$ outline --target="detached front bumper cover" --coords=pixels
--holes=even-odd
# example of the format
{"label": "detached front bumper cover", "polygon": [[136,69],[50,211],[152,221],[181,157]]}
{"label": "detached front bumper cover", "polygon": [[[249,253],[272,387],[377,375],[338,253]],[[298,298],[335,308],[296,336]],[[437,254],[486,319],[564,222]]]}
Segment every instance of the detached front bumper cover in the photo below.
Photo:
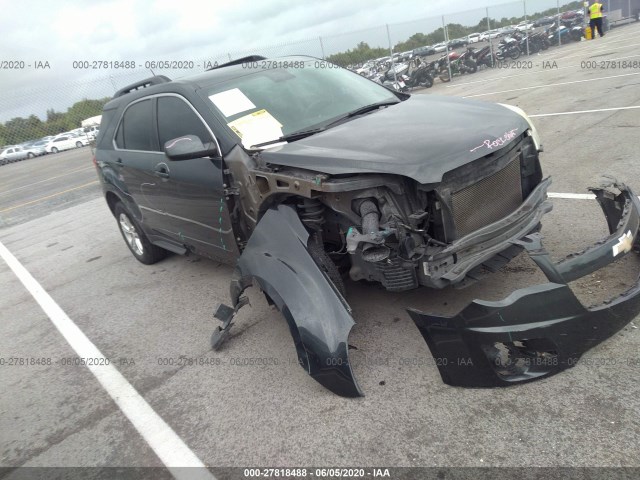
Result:
{"label": "detached front bumper cover", "polygon": [[553,263],[542,245],[540,234],[535,233],[513,243],[523,246],[548,279],[549,283],[517,290],[501,301],[490,301],[475,300],[453,317],[434,316],[412,309],[407,310],[429,346],[444,382],[451,385],[469,387],[489,387],[506,386],[550,376],[574,365],[583,353],[616,333],[640,313],[640,279],[628,290],[618,297],[596,307],[586,308],[577,299],[567,284],[603,267],[631,251],[634,245],[638,246],[638,231],[640,224],[640,202],[631,189],[611,178],[602,188],[592,188],[607,220],[610,236],[592,246],[557,263]]}

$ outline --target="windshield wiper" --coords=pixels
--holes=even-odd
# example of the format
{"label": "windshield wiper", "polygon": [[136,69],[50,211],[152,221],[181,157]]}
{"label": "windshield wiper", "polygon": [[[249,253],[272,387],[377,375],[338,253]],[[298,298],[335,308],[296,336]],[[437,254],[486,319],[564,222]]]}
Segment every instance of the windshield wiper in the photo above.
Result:
{"label": "windshield wiper", "polygon": [[258,144],[252,145],[252,148],[258,147],[265,146],[286,141],[298,140],[314,134],[325,130],[326,127],[313,128],[315,129],[304,130],[293,132],[282,136],[276,139],[264,142]]}
{"label": "windshield wiper", "polygon": [[380,102],[364,106],[350,112],[345,115],[337,120],[336,122],[346,118],[349,118],[372,111],[385,106],[395,105],[401,101],[386,101],[384,102]]}
{"label": "windshield wiper", "polygon": [[361,107],[342,116],[321,127],[293,132],[273,140],[252,145],[252,148],[265,146],[287,141],[293,141],[301,139],[326,130],[330,127],[347,119],[359,115],[387,106],[394,105],[401,102],[399,101],[386,101],[372,104]]}

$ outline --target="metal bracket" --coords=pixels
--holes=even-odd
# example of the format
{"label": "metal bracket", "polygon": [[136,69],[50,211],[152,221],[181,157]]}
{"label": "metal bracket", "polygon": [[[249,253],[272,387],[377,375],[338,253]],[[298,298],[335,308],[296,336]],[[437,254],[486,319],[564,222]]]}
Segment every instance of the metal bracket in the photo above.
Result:
{"label": "metal bracket", "polygon": [[233,308],[221,303],[215,309],[214,317],[224,323],[222,327],[218,326],[214,331],[211,337],[211,342],[213,350],[218,350],[228,335],[233,324],[232,321],[240,308],[249,303],[247,296],[241,296],[235,308]]}
{"label": "metal bracket", "polygon": [[224,189],[223,192],[225,196],[236,195],[240,195],[240,191],[239,187],[230,187]]}

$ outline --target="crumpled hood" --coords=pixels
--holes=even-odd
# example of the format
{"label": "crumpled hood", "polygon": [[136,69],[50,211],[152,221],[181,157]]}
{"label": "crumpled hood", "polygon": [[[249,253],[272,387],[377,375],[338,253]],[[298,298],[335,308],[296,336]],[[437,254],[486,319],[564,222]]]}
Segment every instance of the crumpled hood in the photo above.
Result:
{"label": "crumpled hood", "polygon": [[529,129],[528,122],[520,115],[500,105],[465,99],[432,95],[415,95],[399,104],[367,114],[321,133],[278,147],[263,151],[262,156],[266,162],[285,166],[298,167],[332,175],[366,173],[385,173],[405,176],[424,184],[440,182],[446,172],[489,154],[505,146]]}

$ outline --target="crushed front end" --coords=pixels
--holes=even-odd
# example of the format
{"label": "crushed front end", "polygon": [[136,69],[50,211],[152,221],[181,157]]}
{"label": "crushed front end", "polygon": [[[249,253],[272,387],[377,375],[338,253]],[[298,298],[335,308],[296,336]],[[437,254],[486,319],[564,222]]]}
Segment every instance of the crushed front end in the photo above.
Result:
{"label": "crushed front end", "polygon": [[339,395],[353,397],[362,395],[349,363],[349,333],[354,325],[341,277],[378,282],[388,291],[405,291],[423,286],[437,288],[464,286],[490,272],[496,272],[525,249],[549,279],[549,283],[516,291],[500,302],[475,301],[457,315],[447,318],[409,309],[409,313],[432,351],[444,382],[452,385],[482,387],[508,385],[551,375],[573,365],[584,352],[620,329],[640,311],[639,285],[606,305],[590,309],[583,307],[566,284],[600,268],[630,251],[633,242],[637,242],[640,210],[638,200],[627,186],[613,182],[608,187],[592,189],[604,212],[612,235],[580,254],[554,264],[542,246],[539,231],[542,218],[553,206],[546,196],[551,180],[542,178],[538,144],[528,131],[498,149],[488,149],[483,156],[437,176],[431,184],[407,176],[377,173],[335,175],[267,162],[260,153],[250,157],[238,149],[226,157],[230,186],[239,193],[231,215],[237,222],[241,251],[231,287],[232,307],[219,307],[216,317],[224,323],[213,335],[213,348],[219,348],[231,327],[234,314],[245,302],[242,293],[250,284],[259,287],[285,317],[294,341],[300,365],[320,384]]}
{"label": "crushed front end", "polygon": [[613,180],[600,188],[591,189],[604,212],[610,232],[609,236],[583,251],[572,255],[557,263],[552,262],[539,234],[533,233],[513,244],[523,247],[550,282],[518,290],[501,301],[489,301],[475,300],[456,315],[449,317],[436,316],[410,309],[409,313],[429,346],[444,382],[451,385],[469,387],[490,387],[505,386],[550,376],[574,365],[583,353],[616,333],[640,313],[640,280],[623,294],[598,306],[586,308],[574,295],[568,283],[596,271],[638,247],[638,229],[640,225],[640,202],[630,188]]}
{"label": "crushed front end", "polygon": [[[343,222],[335,227],[333,231],[346,231],[346,250],[350,255],[350,276],[352,280],[364,280],[380,282],[388,291],[402,291],[419,287],[442,288],[452,285],[459,287],[467,286],[488,272],[495,272],[523,250],[515,241],[538,229],[543,216],[553,208],[547,197],[547,190],[551,182],[549,178],[543,180],[536,146],[531,135],[521,135],[506,147],[489,153],[481,158],[445,173],[441,181],[435,184],[422,184],[410,181],[397,186],[390,182],[374,191],[357,192],[358,196],[351,200],[350,210],[360,214],[359,223],[348,225]],[[345,194],[340,194],[341,202],[335,202],[333,196],[326,196],[326,201],[333,210],[345,210]]]}

